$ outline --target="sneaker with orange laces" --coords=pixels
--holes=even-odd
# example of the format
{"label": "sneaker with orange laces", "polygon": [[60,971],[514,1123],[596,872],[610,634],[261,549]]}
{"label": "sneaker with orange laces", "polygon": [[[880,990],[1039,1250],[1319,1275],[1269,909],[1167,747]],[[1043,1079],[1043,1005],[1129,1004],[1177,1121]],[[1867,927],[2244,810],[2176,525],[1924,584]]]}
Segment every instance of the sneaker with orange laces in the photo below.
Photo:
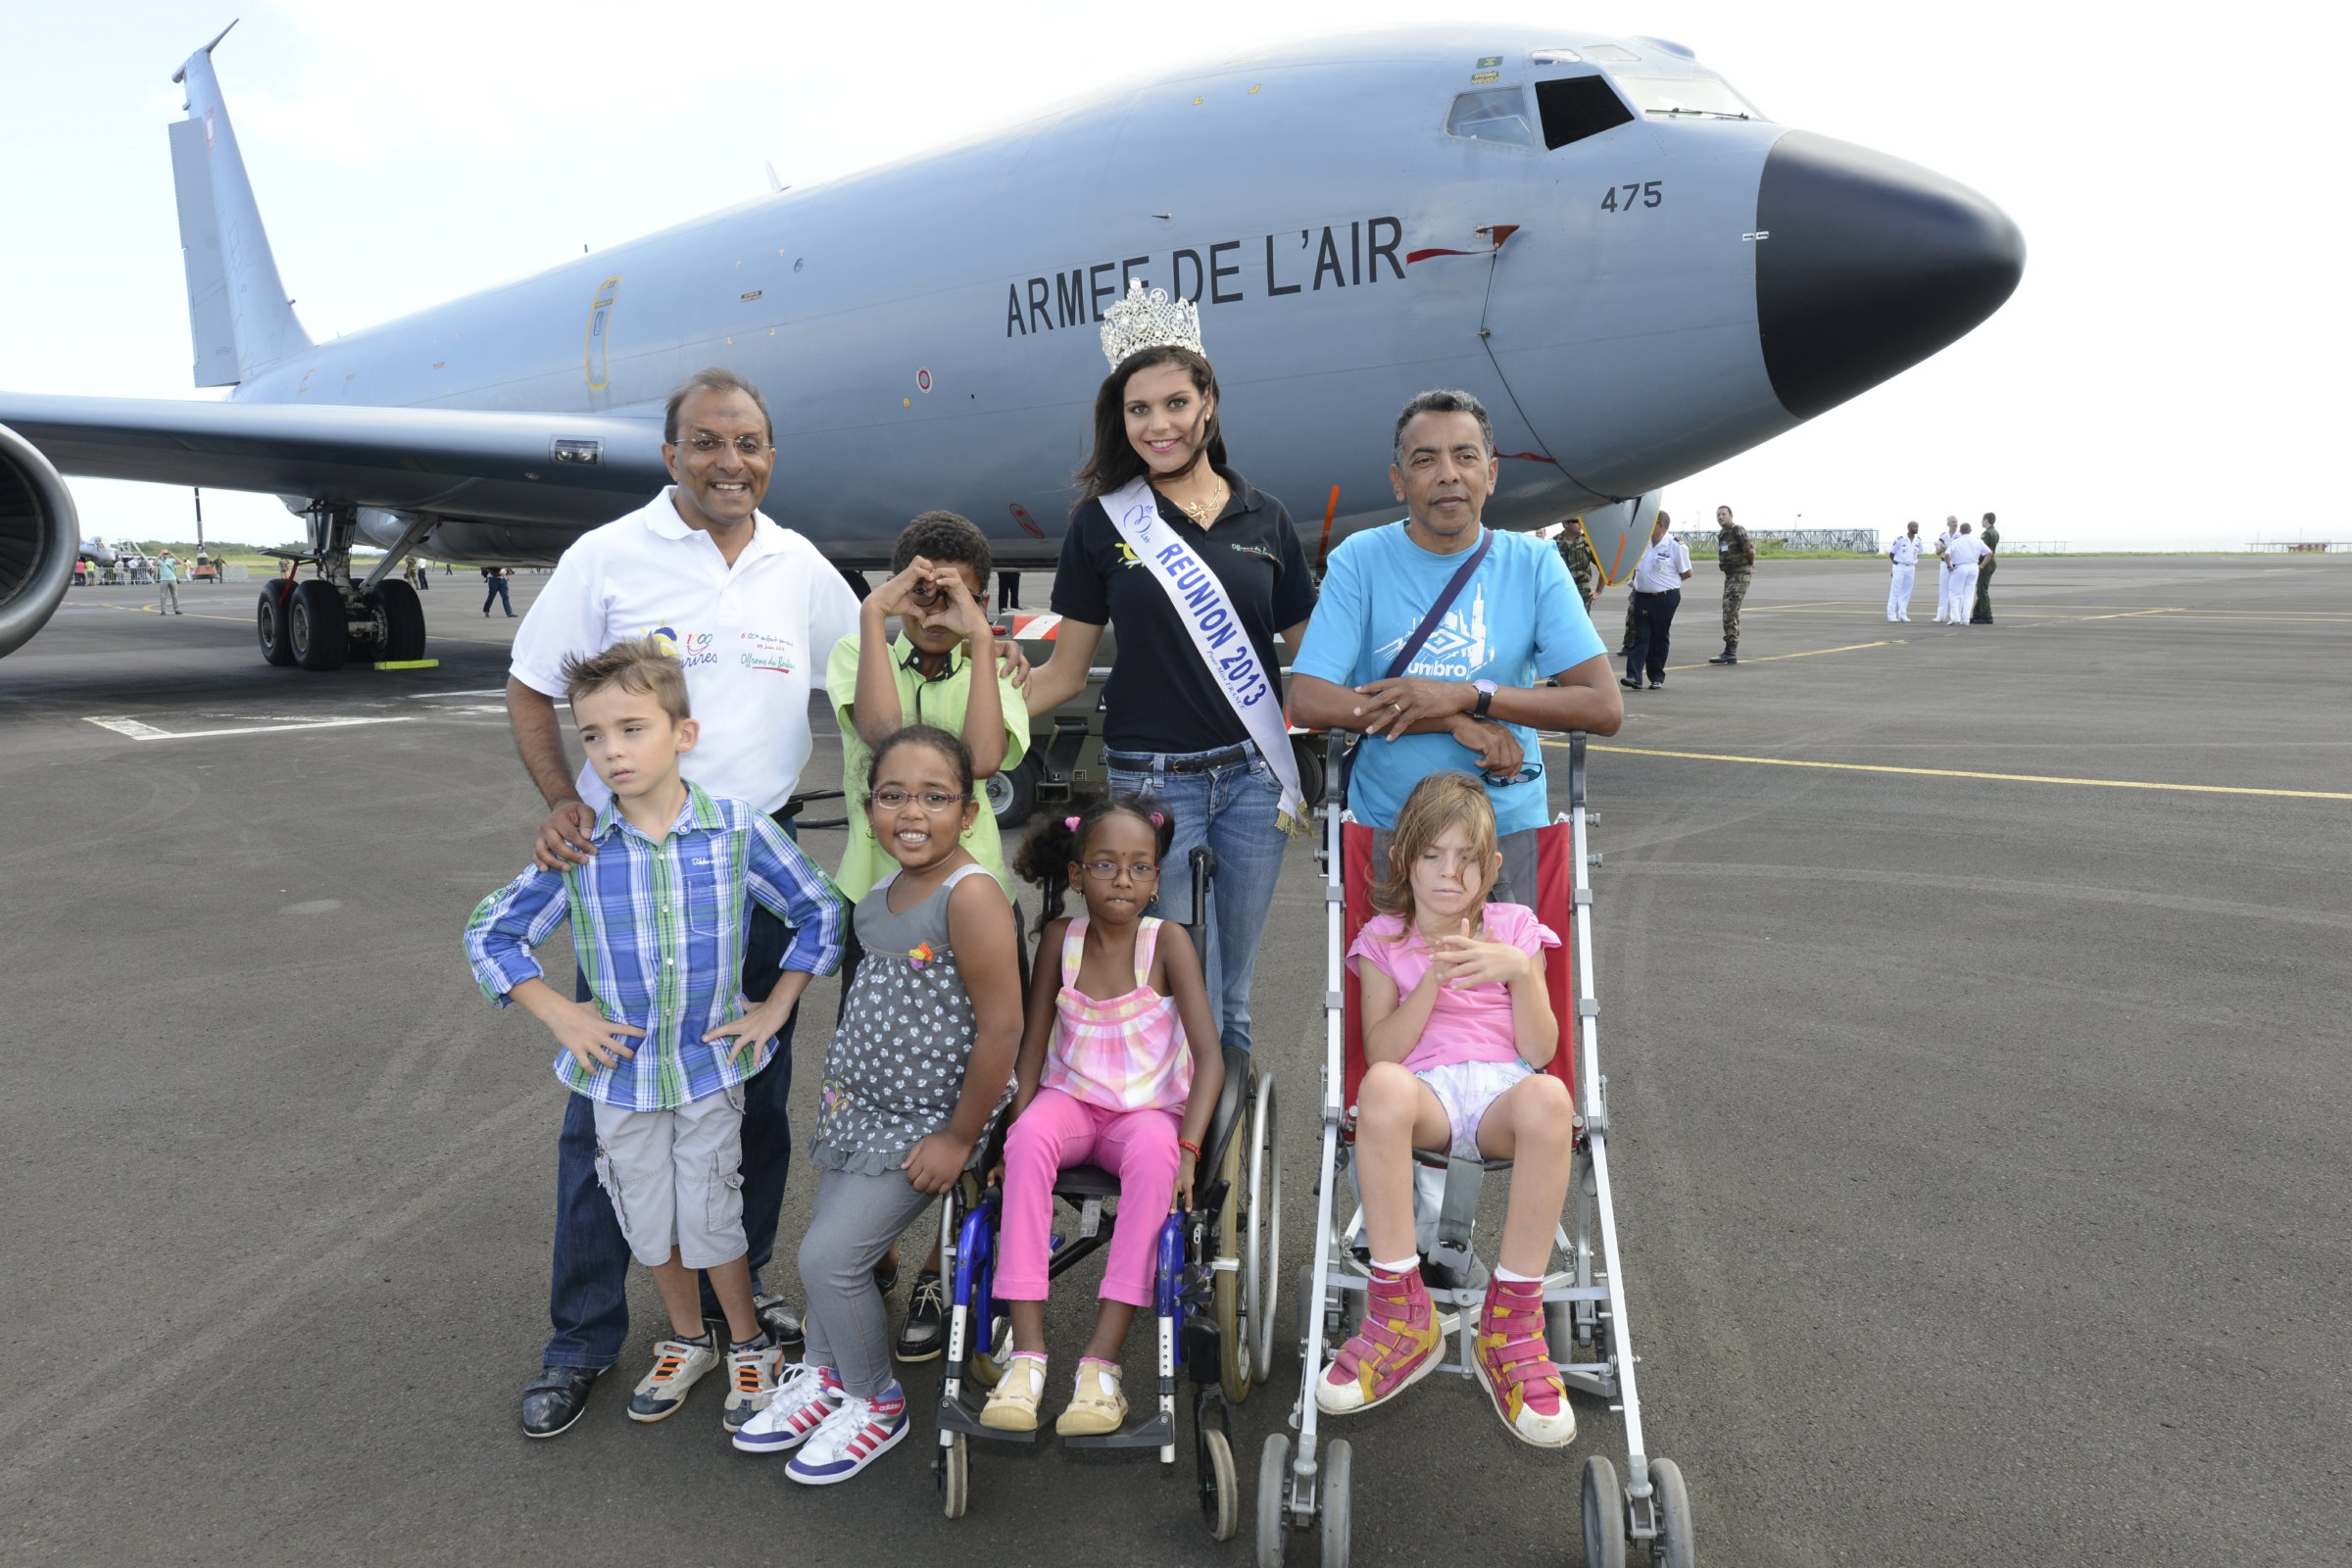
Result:
{"label": "sneaker with orange laces", "polygon": [[1315,1389],[1319,1410],[1335,1415],[1364,1411],[1389,1400],[1436,1368],[1446,1335],[1418,1268],[1399,1274],[1377,1268],[1371,1272],[1366,1293],[1366,1316],[1362,1328],[1341,1348]]}
{"label": "sneaker with orange laces", "polygon": [[655,1367],[634,1389],[627,1412],[632,1421],[657,1422],[666,1419],[682,1406],[694,1383],[718,1365],[720,1357],[708,1332],[700,1342],[673,1337],[655,1344]]}
{"label": "sneaker with orange laces", "polygon": [[1564,1446],[1574,1440],[1578,1426],[1561,1378],[1549,1356],[1544,1335],[1543,1284],[1539,1281],[1504,1281],[1497,1276],[1490,1281],[1474,1345],[1473,1366],[1478,1380],[1490,1395],[1504,1424],[1526,1444],[1546,1447]]}
{"label": "sneaker with orange laces", "polygon": [[722,1428],[731,1435],[737,1432],[769,1403],[777,1388],[783,1362],[783,1351],[764,1331],[743,1346],[730,1345],[727,1354],[729,1387],[722,1410]]}

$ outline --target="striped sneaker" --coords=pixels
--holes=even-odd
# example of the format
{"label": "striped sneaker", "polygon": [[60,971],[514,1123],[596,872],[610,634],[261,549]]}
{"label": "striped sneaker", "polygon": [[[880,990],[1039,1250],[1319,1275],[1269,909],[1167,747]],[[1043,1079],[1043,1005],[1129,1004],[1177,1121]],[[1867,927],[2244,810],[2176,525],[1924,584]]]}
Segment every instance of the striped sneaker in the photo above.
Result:
{"label": "striped sneaker", "polygon": [[1567,1446],[1576,1436],[1577,1424],[1558,1371],[1549,1358],[1544,1336],[1543,1286],[1539,1281],[1504,1282],[1498,1276],[1490,1282],[1474,1346],[1473,1365],[1479,1381],[1490,1395],[1502,1421],[1522,1441],[1537,1446],[1555,1447]]}
{"label": "striped sneaker", "polygon": [[849,1480],[905,1438],[910,1428],[903,1390],[895,1382],[883,1396],[870,1400],[849,1396],[822,1422],[788,1465],[788,1474],[797,1482],[812,1485],[830,1485]]}
{"label": "striped sneaker", "polygon": [[1331,1415],[1357,1413],[1387,1401],[1434,1370],[1451,1321],[1437,1315],[1418,1267],[1399,1275],[1373,1269],[1367,1287],[1364,1325],[1338,1352],[1316,1388],[1317,1408]]}
{"label": "striped sneaker", "polygon": [[655,1345],[655,1366],[634,1390],[626,1412],[632,1420],[649,1423],[662,1421],[681,1408],[694,1383],[719,1364],[719,1353],[711,1343],[699,1344],[668,1338]]}
{"label": "striped sneaker", "polygon": [[798,1363],[782,1368],[779,1385],[765,1407],[754,1414],[731,1438],[734,1448],[754,1454],[787,1451],[802,1445],[842,1401],[842,1389],[833,1369]]}

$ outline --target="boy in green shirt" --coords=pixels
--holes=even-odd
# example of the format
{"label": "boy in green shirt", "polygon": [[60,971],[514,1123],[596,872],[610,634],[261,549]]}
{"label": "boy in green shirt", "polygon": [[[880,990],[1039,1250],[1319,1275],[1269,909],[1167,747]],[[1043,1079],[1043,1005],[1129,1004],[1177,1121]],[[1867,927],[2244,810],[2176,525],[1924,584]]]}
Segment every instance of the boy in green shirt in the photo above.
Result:
{"label": "boy in green shirt", "polygon": [[[1009,675],[1001,673],[995,633],[981,603],[993,562],[987,536],[961,514],[940,511],[921,514],[903,531],[894,548],[891,578],[862,602],[858,634],[841,639],[830,653],[826,683],[841,731],[849,843],[835,882],[853,907],[897,864],[875,841],[862,802],[872,748],[906,724],[921,722],[960,735],[972,754],[976,781],[1018,764],[1028,746],[1027,706]],[[903,1362],[927,1361],[945,1350],[945,1308],[936,1240],[915,1286],[894,1351]],[[1013,901],[1017,929],[1019,912],[994,816],[984,800],[960,842]],[[861,953],[853,924],[841,970],[841,994],[845,1002]],[[896,1284],[896,1248],[875,1270],[885,1294]],[[895,613],[902,621],[898,639],[886,639],[886,620]]]}

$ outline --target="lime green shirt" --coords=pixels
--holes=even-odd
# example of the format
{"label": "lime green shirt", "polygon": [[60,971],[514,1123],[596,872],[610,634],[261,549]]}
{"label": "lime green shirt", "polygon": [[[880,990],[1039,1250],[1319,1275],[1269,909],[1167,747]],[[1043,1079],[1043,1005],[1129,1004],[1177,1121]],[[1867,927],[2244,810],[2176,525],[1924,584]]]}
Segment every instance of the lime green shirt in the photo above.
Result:
{"label": "lime green shirt", "polygon": [[[849,845],[835,881],[852,906],[898,864],[878,846],[862,804],[871,754],[853,719],[861,638],[853,634],[837,642],[829,659],[826,687],[842,736]],[[888,650],[905,723],[922,722],[964,736],[972,674],[968,650],[961,643],[950,652],[944,671],[936,680],[922,675],[913,647],[902,635]],[[1012,888],[994,816],[984,798],[971,825],[962,835],[961,844],[1011,897]],[[1008,770],[1022,760],[1029,740],[1025,700],[1007,677],[998,675],[1005,733],[1005,752],[1001,767]]]}

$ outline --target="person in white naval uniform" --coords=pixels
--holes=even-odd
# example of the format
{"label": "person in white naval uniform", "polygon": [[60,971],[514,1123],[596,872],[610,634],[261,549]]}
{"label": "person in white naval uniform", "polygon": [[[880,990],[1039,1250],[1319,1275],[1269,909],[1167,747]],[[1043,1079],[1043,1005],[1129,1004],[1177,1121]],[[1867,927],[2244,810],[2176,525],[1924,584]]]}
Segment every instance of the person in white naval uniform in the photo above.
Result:
{"label": "person in white naval uniform", "polygon": [[1962,524],[1959,536],[1946,547],[1945,557],[1949,565],[1947,598],[1938,618],[1964,628],[1970,621],[1981,564],[1992,553],[1973,535],[1970,524]]}
{"label": "person in white naval uniform", "polygon": [[1959,526],[1956,514],[1948,515],[1945,531],[1936,542],[1935,550],[1938,560],[1938,577],[1936,621],[1942,622],[1947,619],[1951,569],[1950,547],[1959,535]]}
{"label": "person in white naval uniform", "polygon": [[1914,585],[1916,568],[1922,548],[1919,536],[1919,524],[1914,520],[1909,523],[1905,534],[1897,536],[1889,553],[1892,565],[1886,617],[1890,622],[1909,621],[1908,608]]}

